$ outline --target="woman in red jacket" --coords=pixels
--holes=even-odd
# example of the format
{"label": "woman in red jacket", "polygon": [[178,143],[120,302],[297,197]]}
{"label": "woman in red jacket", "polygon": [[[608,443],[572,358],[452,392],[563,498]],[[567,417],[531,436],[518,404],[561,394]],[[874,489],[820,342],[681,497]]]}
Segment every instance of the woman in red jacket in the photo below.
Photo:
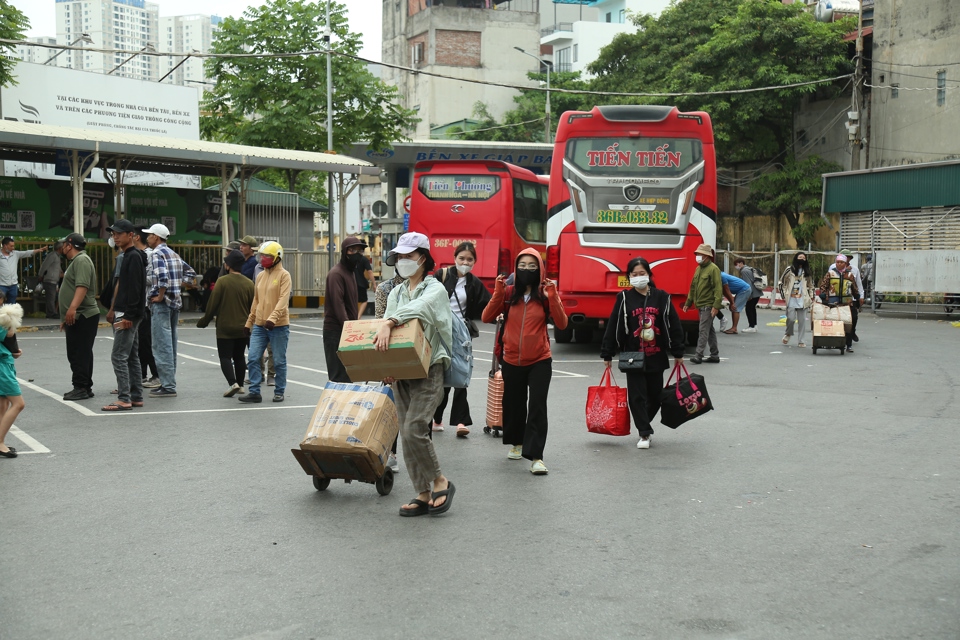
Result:
{"label": "woman in red jacket", "polygon": [[483,323],[493,323],[502,314],[504,318],[503,328],[498,337],[504,386],[503,399],[503,443],[512,446],[507,458],[514,460],[525,458],[532,461],[531,472],[536,475],[545,475],[548,471],[542,460],[547,434],[547,398],[552,372],[552,357],[547,329],[548,317],[561,330],[567,327],[567,317],[557,292],[555,283],[543,277],[544,269],[540,255],[535,249],[527,248],[520,252],[515,263],[515,286],[506,286],[502,274],[497,277],[493,295],[482,314]]}

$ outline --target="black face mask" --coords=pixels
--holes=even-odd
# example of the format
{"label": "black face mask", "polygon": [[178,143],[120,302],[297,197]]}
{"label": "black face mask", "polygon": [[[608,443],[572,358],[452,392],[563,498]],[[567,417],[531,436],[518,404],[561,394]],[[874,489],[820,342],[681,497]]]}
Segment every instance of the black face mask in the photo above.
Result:
{"label": "black face mask", "polygon": [[793,265],[795,270],[799,269],[803,269],[804,273],[808,271],[808,264],[806,260],[794,260]]}
{"label": "black face mask", "polygon": [[527,271],[529,270],[518,270],[516,273],[516,282],[519,287],[536,286],[540,284],[540,274],[539,270]]}
{"label": "black face mask", "polygon": [[352,268],[359,264],[361,256],[361,254],[345,254],[344,258],[347,265]]}

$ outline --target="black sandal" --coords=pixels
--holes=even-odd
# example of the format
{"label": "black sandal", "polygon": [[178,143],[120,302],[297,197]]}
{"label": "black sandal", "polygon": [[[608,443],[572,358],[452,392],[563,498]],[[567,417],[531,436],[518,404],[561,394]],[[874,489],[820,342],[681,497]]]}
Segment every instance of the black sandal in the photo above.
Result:
{"label": "black sandal", "polygon": [[450,508],[455,491],[455,487],[452,482],[448,482],[448,488],[445,490],[432,493],[432,500],[435,502],[438,498],[446,496],[446,499],[443,504],[438,507],[429,507],[429,511],[430,515],[439,515],[446,512]]}
{"label": "black sandal", "polygon": [[430,508],[427,502],[415,498],[406,504],[409,505],[417,505],[415,509],[408,509],[400,508],[400,516],[407,517],[411,517],[425,515],[430,512]]}
{"label": "black sandal", "polygon": [[0,452],[0,456],[8,458],[16,458],[18,455],[16,449],[12,447],[8,447],[8,451],[4,452]]}

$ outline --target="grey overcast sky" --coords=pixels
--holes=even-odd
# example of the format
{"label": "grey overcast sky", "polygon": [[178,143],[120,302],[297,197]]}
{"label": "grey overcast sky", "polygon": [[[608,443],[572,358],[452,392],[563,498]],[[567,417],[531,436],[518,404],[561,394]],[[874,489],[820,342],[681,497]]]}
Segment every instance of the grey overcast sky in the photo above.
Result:
{"label": "grey overcast sky", "polygon": [[[364,45],[361,56],[370,60],[381,61],[381,4],[380,0],[345,0],[352,32],[361,33]],[[263,3],[252,2],[245,0],[152,0],[159,4],[160,16],[170,16],[194,14],[205,14],[236,17],[240,16],[246,7]],[[56,36],[55,0],[14,0],[10,2],[28,16],[31,26],[26,36]]]}

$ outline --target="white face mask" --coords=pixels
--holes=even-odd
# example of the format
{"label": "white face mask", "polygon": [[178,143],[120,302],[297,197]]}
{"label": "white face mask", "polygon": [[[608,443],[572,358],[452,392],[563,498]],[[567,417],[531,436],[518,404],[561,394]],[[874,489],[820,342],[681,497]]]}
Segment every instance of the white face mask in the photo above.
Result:
{"label": "white face mask", "polygon": [[113,237],[112,236],[108,238],[108,244],[111,249],[117,248]]}
{"label": "white face mask", "polygon": [[472,270],[473,265],[463,264],[458,264],[456,267],[458,272],[462,275],[466,275],[468,273]]}
{"label": "white face mask", "polygon": [[703,262],[704,258],[704,257],[700,255],[696,255],[695,259],[698,264],[700,264]]}
{"label": "white face mask", "polygon": [[649,282],[649,276],[633,276],[629,278],[631,286],[638,289],[642,289],[648,286]]}
{"label": "white face mask", "polygon": [[399,259],[396,264],[396,270],[399,275],[404,278],[408,278],[412,276],[416,273],[420,266],[417,260],[406,259]]}

